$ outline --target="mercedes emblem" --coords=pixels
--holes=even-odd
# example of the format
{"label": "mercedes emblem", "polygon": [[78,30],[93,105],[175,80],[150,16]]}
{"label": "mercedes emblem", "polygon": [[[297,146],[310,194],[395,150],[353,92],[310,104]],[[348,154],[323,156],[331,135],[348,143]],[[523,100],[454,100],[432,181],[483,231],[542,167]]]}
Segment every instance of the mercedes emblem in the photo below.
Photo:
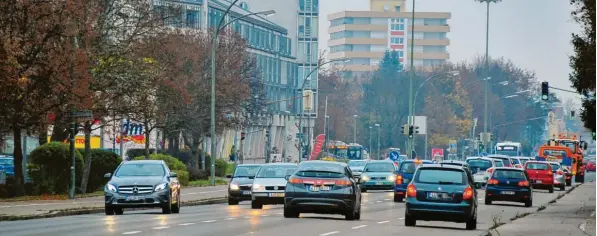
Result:
{"label": "mercedes emblem", "polygon": [[133,193],[136,194],[138,193],[138,188],[136,187],[133,188]]}
{"label": "mercedes emblem", "polygon": [[443,189],[440,187],[438,187],[438,191],[441,191]]}
{"label": "mercedes emblem", "polygon": [[278,186],[274,186],[274,190],[278,190]]}

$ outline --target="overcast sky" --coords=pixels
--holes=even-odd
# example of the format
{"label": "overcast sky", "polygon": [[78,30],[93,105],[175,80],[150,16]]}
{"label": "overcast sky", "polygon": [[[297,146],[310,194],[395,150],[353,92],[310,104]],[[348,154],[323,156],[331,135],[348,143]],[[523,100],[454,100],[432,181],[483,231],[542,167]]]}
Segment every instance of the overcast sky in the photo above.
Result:
{"label": "overcast sky", "polygon": [[[490,8],[489,51],[491,57],[503,57],[511,60],[520,67],[535,71],[539,81],[548,81],[551,86],[572,89],[568,77],[570,70],[568,56],[573,53],[573,48],[570,42],[572,32],[577,32],[581,29],[571,18],[570,13],[573,8],[569,4],[570,0],[504,0],[496,4],[492,4]],[[473,59],[475,56],[485,54],[485,27],[486,5],[473,0],[416,0],[416,11],[435,12],[451,12],[453,17],[447,21],[452,30],[448,34],[451,44],[448,48],[450,55],[450,60],[454,62]],[[329,36],[327,32],[329,25],[327,18],[328,14],[341,11],[364,10],[369,10],[369,0],[320,0],[320,50],[326,49]],[[570,94],[557,92],[559,96],[567,98],[578,97]],[[412,9],[412,1],[407,0],[407,9]]]}

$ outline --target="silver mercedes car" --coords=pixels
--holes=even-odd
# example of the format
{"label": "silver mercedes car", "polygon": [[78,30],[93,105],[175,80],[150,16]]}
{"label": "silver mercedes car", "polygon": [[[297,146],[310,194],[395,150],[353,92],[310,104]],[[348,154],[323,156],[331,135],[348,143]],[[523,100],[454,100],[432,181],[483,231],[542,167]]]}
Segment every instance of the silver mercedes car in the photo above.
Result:
{"label": "silver mercedes car", "polygon": [[252,209],[261,209],[265,205],[284,204],[285,190],[287,183],[287,176],[291,176],[297,170],[297,164],[293,163],[270,163],[262,166],[255,177],[252,187],[251,203]]}

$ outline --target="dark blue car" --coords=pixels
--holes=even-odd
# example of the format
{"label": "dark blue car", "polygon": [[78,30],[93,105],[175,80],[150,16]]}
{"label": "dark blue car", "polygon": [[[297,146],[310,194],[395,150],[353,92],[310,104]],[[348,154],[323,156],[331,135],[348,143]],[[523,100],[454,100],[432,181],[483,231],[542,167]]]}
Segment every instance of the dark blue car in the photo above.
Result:
{"label": "dark blue car", "polygon": [[394,202],[402,202],[405,196],[406,192],[407,186],[412,179],[417,167],[422,164],[432,164],[432,161],[426,160],[405,160],[400,163],[399,168],[396,174],[396,183],[394,189]]}
{"label": "dark blue car", "polygon": [[441,221],[462,223],[466,223],[466,230],[474,230],[477,226],[477,193],[470,172],[460,167],[451,165],[432,164],[420,166],[415,173],[414,178],[408,186],[407,191],[405,214],[405,226],[415,226],[417,220],[430,221]]}
{"label": "dark blue car", "polygon": [[487,182],[486,189],[485,204],[488,205],[492,204],[492,201],[499,201],[520,202],[525,204],[525,207],[532,207],[532,186],[529,184],[528,177],[523,169],[502,167],[500,168],[496,168]]}

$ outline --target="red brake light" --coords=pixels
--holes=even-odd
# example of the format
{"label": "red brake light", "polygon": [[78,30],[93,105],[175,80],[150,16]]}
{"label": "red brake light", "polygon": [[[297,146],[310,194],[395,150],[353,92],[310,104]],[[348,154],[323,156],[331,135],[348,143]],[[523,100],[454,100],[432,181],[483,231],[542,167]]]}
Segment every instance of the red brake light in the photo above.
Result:
{"label": "red brake light", "polygon": [[399,184],[403,184],[403,177],[401,175],[397,175],[396,178],[396,179],[395,183],[401,185]]}
{"label": "red brake light", "polygon": [[290,178],[288,181],[289,183],[294,184],[302,184],[303,182],[303,180],[299,178]]}
{"label": "red brake light", "polygon": [[529,182],[527,181],[520,181],[518,184],[518,186],[524,187],[528,187],[529,186]]}
{"label": "red brake light", "polygon": [[491,168],[487,169],[488,174],[489,173],[492,173],[494,169],[495,168]]}
{"label": "red brake light", "polygon": [[558,175],[564,175],[563,171],[559,170],[557,172]]}
{"label": "red brake light", "polygon": [[335,185],[340,186],[348,186],[352,185],[350,181],[348,180],[336,180],[335,183]]}
{"label": "red brake light", "polygon": [[473,198],[474,192],[473,190],[469,185],[465,190],[463,194],[463,200],[469,200]]}
{"label": "red brake light", "polygon": [[414,183],[413,185],[412,183],[408,185],[407,189],[406,193],[407,191],[407,197],[416,197],[416,189],[414,185]]}
{"label": "red brake light", "polygon": [[499,183],[497,179],[489,179],[487,182],[488,185],[495,185]]}

